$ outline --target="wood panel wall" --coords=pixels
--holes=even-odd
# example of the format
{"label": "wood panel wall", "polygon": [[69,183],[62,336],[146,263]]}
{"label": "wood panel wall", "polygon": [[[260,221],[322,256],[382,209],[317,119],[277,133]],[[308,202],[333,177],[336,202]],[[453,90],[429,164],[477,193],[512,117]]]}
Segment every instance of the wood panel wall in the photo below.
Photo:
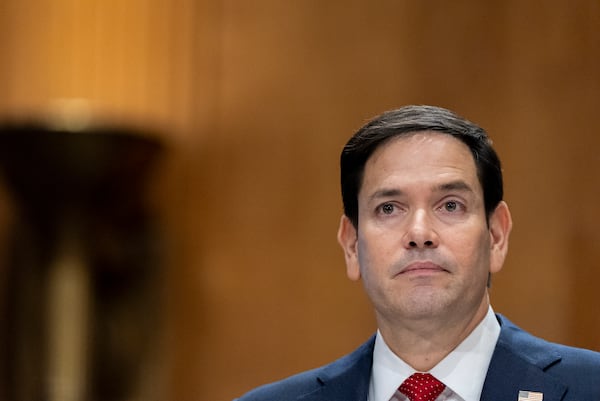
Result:
{"label": "wood panel wall", "polygon": [[346,281],[342,256],[334,238],[341,209],[338,185],[337,156],[346,139],[369,117],[387,109],[409,103],[428,103],[449,107],[486,127],[492,136],[504,162],[507,197],[515,223],[507,267],[493,280],[493,306],[525,328],[548,339],[600,350],[600,318],[596,293],[600,275],[598,188],[600,184],[598,101],[600,90],[600,4],[593,0],[529,2],[424,2],[389,0],[303,1],[133,0],[124,1],[6,0],[0,6],[0,115],[9,116],[40,112],[56,99],[83,98],[92,101],[94,113],[116,121],[131,121],[160,130],[170,150],[154,193],[163,213],[169,253],[163,376],[164,400],[228,400],[259,384],[326,362],[358,346],[375,328],[370,307],[359,285]]}

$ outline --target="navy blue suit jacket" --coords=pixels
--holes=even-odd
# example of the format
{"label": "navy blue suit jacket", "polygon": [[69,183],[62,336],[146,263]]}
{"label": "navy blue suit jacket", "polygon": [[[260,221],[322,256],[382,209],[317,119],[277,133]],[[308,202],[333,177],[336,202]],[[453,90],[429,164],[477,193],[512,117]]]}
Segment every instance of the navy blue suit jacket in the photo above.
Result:
{"label": "navy blue suit jacket", "polygon": [[[517,401],[519,391],[533,391],[543,393],[543,401],[600,401],[600,353],[547,342],[531,335],[516,326],[503,316],[497,315],[501,328],[500,336],[492,357],[482,392],[481,401]],[[238,401],[366,401],[368,392],[371,372],[374,336],[352,353],[326,366],[298,374],[283,380],[260,387],[241,397]]]}

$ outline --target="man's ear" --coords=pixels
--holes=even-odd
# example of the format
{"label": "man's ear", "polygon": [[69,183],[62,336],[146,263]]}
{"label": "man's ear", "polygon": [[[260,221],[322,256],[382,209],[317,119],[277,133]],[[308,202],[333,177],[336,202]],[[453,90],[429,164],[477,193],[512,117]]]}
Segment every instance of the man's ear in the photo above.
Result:
{"label": "man's ear", "polygon": [[512,228],[512,218],[507,204],[502,200],[489,218],[489,229],[491,241],[490,246],[490,272],[493,273],[500,271],[504,263],[508,249],[509,236]]}
{"label": "man's ear", "polygon": [[347,275],[351,280],[355,281],[359,280],[361,276],[358,259],[358,252],[357,248],[358,240],[357,230],[347,216],[343,215],[341,218],[340,225],[338,230],[337,239],[343,250],[345,258]]}

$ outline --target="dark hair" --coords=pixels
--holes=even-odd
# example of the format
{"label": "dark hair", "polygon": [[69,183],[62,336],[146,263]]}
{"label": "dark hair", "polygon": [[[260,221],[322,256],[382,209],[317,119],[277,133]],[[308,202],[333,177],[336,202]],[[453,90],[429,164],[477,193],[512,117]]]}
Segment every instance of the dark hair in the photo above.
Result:
{"label": "dark hair", "polygon": [[344,214],[350,219],[354,226],[358,227],[358,194],[361,188],[365,164],[376,149],[384,144],[392,138],[425,131],[433,131],[448,134],[458,139],[469,147],[475,161],[478,177],[483,190],[485,211],[488,218],[503,198],[503,184],[500,160],[492,146],[492,142],[482,128],[446,109],[432,106],[406,106],[395,110],[388,111],[373,119],[358,130],[347,143],[343,149],[340,160],[341,170],[341,186],[344,209]]}

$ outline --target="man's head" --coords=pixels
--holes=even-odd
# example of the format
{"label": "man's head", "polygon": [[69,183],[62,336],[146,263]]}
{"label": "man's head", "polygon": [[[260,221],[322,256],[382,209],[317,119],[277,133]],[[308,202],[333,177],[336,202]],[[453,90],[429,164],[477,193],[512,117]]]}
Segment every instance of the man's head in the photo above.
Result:
{"label": "man's head", "polygon": [[341,220],[338,239],[344,251],[348,277],[353,280],[362,280],[369,296],[375,307],[380,329],[390,332],[408,321],[443,321],[463,328],[481,319],[488,307],[487,287],[489,276],[502,268],[508,246],[508,239],[512,224],[508,206],[502,200],[502,180],[499,161],[485,133],[482,129],[444,109],[424,106],[411,106],[384,114],[361,128],[344,149],[342,156],[342,179],[345,213]]}
{"label": "man's head", "polygon": [[503,182],[500,161],[486,133],[482,128],[446,109],[430,106],[407,106],[402,108],[386,112],[367,123],[348,141],[341,154],[341,184],[344,209],[344,213],[356,227],[358,223],[358,194],[361,187],[365,165],[375,150],[393,138],[401,136],[411,135],[416,132],[431,131],[440,132],[453,136],[468,146],[475,162],[480,183],[483,189],[486,215],[490,214],[502,199],[503,195]]}

